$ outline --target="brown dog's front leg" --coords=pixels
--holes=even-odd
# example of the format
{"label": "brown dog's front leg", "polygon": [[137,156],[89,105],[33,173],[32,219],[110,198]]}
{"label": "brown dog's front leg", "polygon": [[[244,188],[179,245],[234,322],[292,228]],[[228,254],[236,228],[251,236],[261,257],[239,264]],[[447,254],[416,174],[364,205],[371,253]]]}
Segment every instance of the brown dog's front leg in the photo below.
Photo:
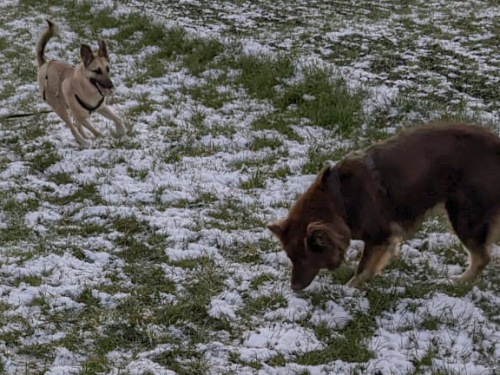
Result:
{"label": "brown dog's front leg", "polygon": [[386,244],[373,246],[365,244],[365,248],[357,269],[356,274],[348,281],[347,286],[359,288],[368,280],[380,273],[389,262],[396,252],[399,244],[399,240],[395,238],[391,238]]}

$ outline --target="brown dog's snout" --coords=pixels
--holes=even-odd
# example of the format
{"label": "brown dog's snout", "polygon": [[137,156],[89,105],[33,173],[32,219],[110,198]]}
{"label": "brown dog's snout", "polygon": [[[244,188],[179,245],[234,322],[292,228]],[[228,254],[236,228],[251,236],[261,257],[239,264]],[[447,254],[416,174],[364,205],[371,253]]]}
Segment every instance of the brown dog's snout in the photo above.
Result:
{"label": "brown dog's snout", "polygon": [[300,264],[294,264],[292,270],[291,282],[291,286],[292,290],[297,291],[303,290],[309,286],[319,271],[319,269],[309,264],[302,265]]}

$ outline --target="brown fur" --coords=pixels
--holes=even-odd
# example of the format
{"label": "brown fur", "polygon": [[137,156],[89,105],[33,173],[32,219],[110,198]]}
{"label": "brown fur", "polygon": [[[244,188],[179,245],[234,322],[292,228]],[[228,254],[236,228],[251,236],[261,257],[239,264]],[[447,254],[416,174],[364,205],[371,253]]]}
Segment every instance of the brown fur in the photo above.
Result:
{"label": "brown fur", "polygon": [[[95,108],[96,112],[113,121],[116,127],[116,136],[125,135],[125,129],[122,120],[105,104],[105,97],[111,93],[113,86],[110,76],[110,69],[109,58],[105,42],[101,40],[99,44],[99,52],[95,55],[89,46],[82,45],[80,51],[82,61],[74,69],[70,64],[52,60],[47,62],[44,51],[49,39],[58,34],[58,25],[52,21],[47,20],[48,27],[42,34],[37,43],[38,80],[41,96],[54,110],[69,127],[76,141],[83,146],[90,146],[89,137],[82,127],[88,128],[95,137],[102,135],[99,131],[95,129],[90,121],[90,111],[80,104],[79,100],[90,108]],[[70,112],[74,115],[72,121]]]}
{"label": "brown fur", "polygon": [[[402,233],[411,230],[427,211],[439,204],[443,203],[455,232],[470,253],[470,265],[459,280],[467,282],[475,280],[490,260],[488,246],[500,236],[500,138],[483,128],[461,124],[449,125],[429,125],[402,134],[369,149],[360,155],[348,157],[333,168],[325,168],[314,182],[292,207],[287,218],[269,225],[269,229],[278,237],[293,264],[292,279],[292,288],[298,291],[307,287],[322,267],[333,270],[339,266],[351,238],[364,240],[365,247],[355,275],[348,283],[352,286],[359,286],[382,270],[396,251]],[[372,167],[368,159],[374,162]]]}

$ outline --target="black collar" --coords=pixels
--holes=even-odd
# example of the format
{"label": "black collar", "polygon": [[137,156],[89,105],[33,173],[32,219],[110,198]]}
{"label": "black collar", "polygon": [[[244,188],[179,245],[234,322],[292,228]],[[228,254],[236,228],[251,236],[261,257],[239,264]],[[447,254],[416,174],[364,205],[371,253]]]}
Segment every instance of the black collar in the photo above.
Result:
{"label": "black collar", "polygon": [[96,80],[92,78],[90,78],[90,80],[91,84],[95,87],[101,96],[101,98],[97,105],[94,107],[92,107],[87,104],[82,100],[75,94],[76,99],[77,101],[80,105],[91,113],[93,112],[101,106],[105,98],[105,96],[104,96],[99,88]]}
{"label": "black collar", "polygon": [[101,99],[100,100],[95,107],[92,107],[87,104],[78,97],[79,96],[75,94],[75,97],[77,101],[80,105],[91,113],[98,109],[102,104],[104,101],[105,97],[101,95]]}

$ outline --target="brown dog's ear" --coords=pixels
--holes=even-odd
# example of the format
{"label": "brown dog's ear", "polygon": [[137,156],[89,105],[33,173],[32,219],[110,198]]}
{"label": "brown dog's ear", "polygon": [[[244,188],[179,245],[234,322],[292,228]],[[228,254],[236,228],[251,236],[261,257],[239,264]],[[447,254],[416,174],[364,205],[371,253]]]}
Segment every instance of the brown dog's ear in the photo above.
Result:
{"label": "brown dog's ear", "polygon": [[102,57],[106,58],[109,62],[109,55],[108,57],[107,47],[105,41],[106,40],[101,39],[99,42],[99,56]]}
{"label": "brown dog's ear", "polygon": [[307,234],[306,241],[308,250],[310,251],[319,253],[333,249],[335,245],[332,240],[332,231],[325,223],[317,222],[313,222],[307,225]]}
{"label": "brown dog's ear", "polygon": [[322,185],[323,184],[327,184],[329,176],[330,176],[332,169],[333,168],[329,166],[325,166],[320,173],[320,177]]}
{"label": "brown dog's ear", "polygon": [[322,222],[312,222],[307,225],[307,244],[311,251],[321,251],[331,247],[337,248],[342,251],[348,247],[351,237],[351,232],[349,228],[342,220],[338,220],[333,226]]}
{"label": "brown dog's ear", "polygon": [[339,267],[343,259],[344,250],[342,241],[338,241],[342,237],[334,231],[329,224],[318,222],[312,222],[307,227],[306,246],[309,252],[313,253],[320,257],[323,263],[322,267],[324,267],[333,270]]}
{"label": "brown dog's ear", "polygon": [[81,59],[86,67],[91,64],[92,61],[94,57],[91,49],[88,45],[82,44],[80,50]]}
{"label": "brown dog's ear", "polygon": [[278,221],[268,224],[267,227],[274,235],[281,239],[283,235],[284,231],[285,220],[281,220],[279,221]]}

